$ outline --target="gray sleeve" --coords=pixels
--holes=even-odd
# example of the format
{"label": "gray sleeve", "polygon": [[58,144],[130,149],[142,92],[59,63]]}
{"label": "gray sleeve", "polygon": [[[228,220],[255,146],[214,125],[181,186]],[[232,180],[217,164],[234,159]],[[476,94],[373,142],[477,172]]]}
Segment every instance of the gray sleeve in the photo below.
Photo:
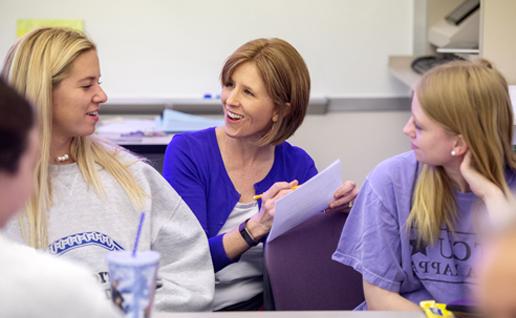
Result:
{"label": "gray sleeve", "polygon": [[207,237],[191,210],[160,174],[149,166],[145,172],[150,186],[151,196],[151,205],[152,239],[151,248],[161,253],[160,269],[158,275],[161,285],[156,292],[155,309],[159,311],[204,311],[211,310],[211,304],[214,294],[214,272],[212,262],[210,257]]}

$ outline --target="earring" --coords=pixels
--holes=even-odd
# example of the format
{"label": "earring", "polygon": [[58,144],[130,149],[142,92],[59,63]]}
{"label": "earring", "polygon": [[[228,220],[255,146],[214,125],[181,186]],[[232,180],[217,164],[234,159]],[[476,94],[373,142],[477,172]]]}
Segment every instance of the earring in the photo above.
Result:
{"label": "earring", "polygon": [[454,150],[451,151],[451,156],[456,156],[456,151]]}

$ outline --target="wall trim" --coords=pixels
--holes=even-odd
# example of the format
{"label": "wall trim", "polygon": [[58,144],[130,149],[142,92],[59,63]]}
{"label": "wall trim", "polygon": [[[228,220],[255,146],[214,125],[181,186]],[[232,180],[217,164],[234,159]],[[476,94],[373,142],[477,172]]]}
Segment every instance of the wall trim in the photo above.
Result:
{"label": "wall trim", "polygon": [[[220,106],[220,100],[186,99],[114,99],[101,106],[101,114],[116,114],[121,115],[125,114],[160,115],[165,108],[169,108],[186,113],[203,115],[218,114],[222,114],[222,110]],[[325,114],[329,112],[347,112],[351,111],[355,112],[366,111],[405,111],[410,109],[410,97],[404,97],[356,98],[329,98],[320,97],[316,98],[311,98],[308,110],[308,114]]]}
{"label": "wall trim", "polygon": [[382,97],[378,98],[331,98],[329,103],[328,112],[347,112],[352,111],[356,112],[365,111],[405,111],[410,110],[410,97]]}

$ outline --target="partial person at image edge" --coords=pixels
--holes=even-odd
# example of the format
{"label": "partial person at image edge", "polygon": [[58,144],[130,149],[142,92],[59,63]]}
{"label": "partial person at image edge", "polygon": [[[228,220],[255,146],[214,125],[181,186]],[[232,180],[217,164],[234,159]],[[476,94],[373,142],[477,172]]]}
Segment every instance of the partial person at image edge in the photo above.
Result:
{"label": "partial person at image edge", "polygon": [[[104,295],[100,286],[92,275],[84,268],[11,241],[0,234],[0,262],[2,266],[0,273],[0,297],[1,301],[0,316],[12,318],[51,317],[95,317],[104,318],[121,316]],[[22,208],[29,197],[33,188],[34,170],[39,154],[39,140],[35,116],[30,104],[0,80],[0,228]]]}

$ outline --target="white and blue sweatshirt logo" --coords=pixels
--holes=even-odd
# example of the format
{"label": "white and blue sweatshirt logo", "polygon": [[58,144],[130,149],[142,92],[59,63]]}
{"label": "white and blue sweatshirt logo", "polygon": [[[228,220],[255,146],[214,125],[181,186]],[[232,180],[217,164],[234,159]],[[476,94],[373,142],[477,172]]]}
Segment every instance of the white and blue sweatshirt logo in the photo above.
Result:
{"label": "white and blue sweatshirt logo", "polygon": [[98,232],[93,231],[89,232],[76,233],[56,240],[49,245],[49,253],[56,255],[62,255],[68,252],[77,248],[94,245],[105,249],[111,251],[124,250],[124,248],[110,237],[108,235]]}

